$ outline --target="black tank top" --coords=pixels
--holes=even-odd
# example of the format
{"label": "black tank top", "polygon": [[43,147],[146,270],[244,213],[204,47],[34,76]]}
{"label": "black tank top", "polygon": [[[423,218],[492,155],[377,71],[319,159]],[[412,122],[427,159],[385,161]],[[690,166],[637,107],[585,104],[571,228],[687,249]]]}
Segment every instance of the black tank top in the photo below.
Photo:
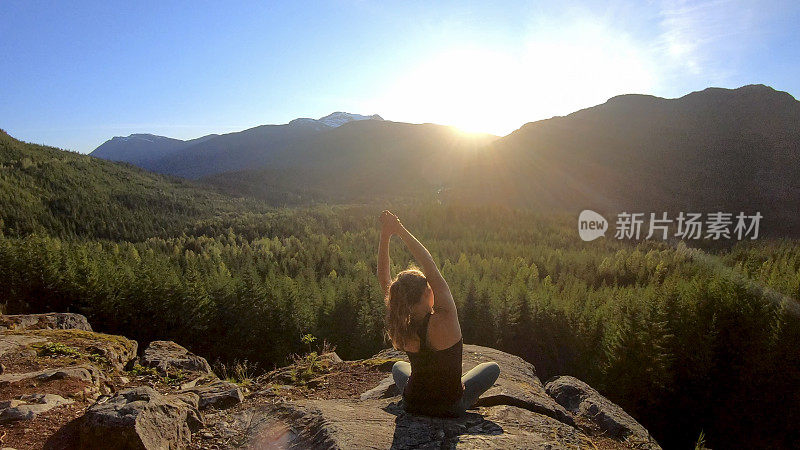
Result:
{"label": "black tank top", "polygon": [[417,331],[420,341],[419,352],[407,352],[411,367],[411,375],[405,388],[403,394],[407,412],[435,416],[453,416],[459,414],[453,410],[455,405],[462,398],[463,386],[461,381],[463,338],[449,348],[442,350],[435,350],[430,347],[427,341],[427,330],[431,314],[428,313]]}

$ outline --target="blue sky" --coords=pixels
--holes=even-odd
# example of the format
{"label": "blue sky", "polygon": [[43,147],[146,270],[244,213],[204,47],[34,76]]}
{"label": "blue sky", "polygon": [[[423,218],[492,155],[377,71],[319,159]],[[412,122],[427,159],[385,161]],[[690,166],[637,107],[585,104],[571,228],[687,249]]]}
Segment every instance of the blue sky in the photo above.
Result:
{"label": "blue sky", "polygon": [[43,2],[4,0],[0,4],[0,127],[19,139],[88,153],[111,136],[147,132],[185,139],[209,134],[236,131],[266,123],[285,123],[296,117],[320,117],[337,110],[380,115],[389,120],[439,123],[504,135],[528,122],[598,104],[614,95],[638,92],[673,98],[710,86],[733,87],[755,83],[767,84],[798,97],[800,85],[800,3],[792,1],[758,2],[731,1],[539,2],[491,1],[481,2],[352,1],[290,2],[114,2]]}

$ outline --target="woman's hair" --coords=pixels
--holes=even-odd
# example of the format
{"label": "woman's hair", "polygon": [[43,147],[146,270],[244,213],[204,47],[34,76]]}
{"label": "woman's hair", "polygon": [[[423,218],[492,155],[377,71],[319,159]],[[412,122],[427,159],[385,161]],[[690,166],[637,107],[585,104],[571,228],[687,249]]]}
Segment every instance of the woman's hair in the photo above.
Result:
{"label": "woman's hair", "polygon": [[402,351],[410,333],[411,323],[411,308],[420,301],[428,285],[424,274],[416,268],[410,268],[399,273],[392,282],[385,300],[387,306],[386,321],[386,330],[394,348]]}

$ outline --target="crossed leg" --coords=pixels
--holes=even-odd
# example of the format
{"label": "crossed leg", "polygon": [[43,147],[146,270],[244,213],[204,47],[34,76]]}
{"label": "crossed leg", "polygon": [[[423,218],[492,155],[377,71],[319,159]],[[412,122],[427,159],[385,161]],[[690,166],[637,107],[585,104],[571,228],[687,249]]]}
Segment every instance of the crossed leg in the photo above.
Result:
{"label": "crossed leg", "polygon": [[499,364],[492,362],[486,362],[478,365],[463,375],[461,379],[464,386],[464,390],[460,404],[460,408],[462,412],[470,408],[484,392],[491,388],[499,376],[500,372]]}
{"label": "crossed leg", "polygon": [[[500,370],[499,365],[494,362],[487,362],[478,365],[462,376],[461,380],[464,385],[464,391],[461,399],[457,406],[460,412],[462,412],[470,408],[484,392],[491,388],[499,376]],[[403,392],[406,385],[411,374],[411,366],[408,362],[402,361],[397,361],[392,368],[392,375],[399,392]]]}
{"label": "crossed leg", "polygon": [[392,375],[399,392],[402,393],[406,385],[411,374],[411,367],[410,363],[403,361],[396,361],[392,368]]}

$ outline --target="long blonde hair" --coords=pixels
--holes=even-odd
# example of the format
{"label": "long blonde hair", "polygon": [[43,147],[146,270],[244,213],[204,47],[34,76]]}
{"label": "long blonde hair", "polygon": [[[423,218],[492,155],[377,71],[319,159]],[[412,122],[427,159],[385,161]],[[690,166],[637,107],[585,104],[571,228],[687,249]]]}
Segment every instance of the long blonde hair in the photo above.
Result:
{"label": "long blonde hair", "polygon": [[416,268],[410,268],[399,273],[392,282],[385,300],[387,308],[386,319],[386,332],[395,349],[403,350],[410,334],[412,322],[411,309],[414,305],[421,301],[428,285],[424,274]]}

